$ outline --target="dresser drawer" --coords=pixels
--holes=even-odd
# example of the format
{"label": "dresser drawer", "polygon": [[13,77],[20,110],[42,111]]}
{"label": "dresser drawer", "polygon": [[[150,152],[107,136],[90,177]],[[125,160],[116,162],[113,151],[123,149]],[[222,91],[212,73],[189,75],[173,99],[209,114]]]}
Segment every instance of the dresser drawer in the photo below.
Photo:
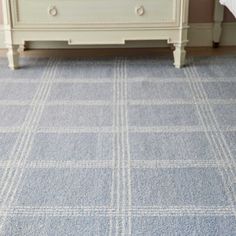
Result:
{"label": "dresser drawer", "polygon": [[25,28],[34,26],[39,28],[42,27],[61,27],[65,26],[70,27],[77,27],[85,25],[87,27],[97,25],[99,26],[113,24],[119,25],[126,24],[139,24],[137,25],[143,24],[168,25],[177,25],[179,17],[180,7],[181,0],[13,0],[13,8],[15,19],[13,19],[14,27],[23,27]]}

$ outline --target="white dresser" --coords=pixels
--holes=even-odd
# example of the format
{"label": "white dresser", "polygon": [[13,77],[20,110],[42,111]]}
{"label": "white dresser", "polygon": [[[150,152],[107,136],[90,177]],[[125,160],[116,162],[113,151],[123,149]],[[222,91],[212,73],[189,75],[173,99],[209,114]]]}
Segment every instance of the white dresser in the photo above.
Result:
{"label": "white dresser", "polygon": [[167,40],[167,42],[175,45],[174,58],[174,63],[175,67],[179,68],[184,65],[186,53],[185,48],[187,41],[188,17],[188,4],[189,0],[3,0],[4,21],[5,29],[5,39],[8,50],[9,67],[14,69],[19,67],[17,49],[19,45],[23,45],[28,41],[67,41],[69,45],[113,45],[124,44],[129,40]]}

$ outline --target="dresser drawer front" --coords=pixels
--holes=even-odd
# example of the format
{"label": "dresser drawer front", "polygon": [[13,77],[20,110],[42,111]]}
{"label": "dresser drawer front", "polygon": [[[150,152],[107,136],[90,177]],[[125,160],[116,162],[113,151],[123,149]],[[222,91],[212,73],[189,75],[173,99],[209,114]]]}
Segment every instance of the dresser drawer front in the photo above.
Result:
{"label": "dresser drawer front", "polygon": [[48,28],[53,27],[61,27],[65,26],[70,27],[79,27],[84,25],[87,27],[92,26],[90,27],[105,25],[133,25],[137,24],[138,26],[147,24],[148,25],[152,24],[162,26],[167,26],[178,25],[181,0],[13,0],[13,9],[15,18],[13,19],[14,27],[23,27],[25,28],[33,26],[37,28],[44,27]]}

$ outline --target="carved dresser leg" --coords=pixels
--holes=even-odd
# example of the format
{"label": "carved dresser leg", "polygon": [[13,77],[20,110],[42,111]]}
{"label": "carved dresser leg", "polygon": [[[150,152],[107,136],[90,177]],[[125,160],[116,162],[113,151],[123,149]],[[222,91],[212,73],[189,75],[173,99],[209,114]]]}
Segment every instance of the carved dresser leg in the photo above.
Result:
{"label": "carved dresser leg", "polygon": [[176,43],[174,44],[175,48],[173,55],[174,53],[174,64],[176,68],[180,68],[185,65],[186,52],[185,49],[186,43]]}
{"label": "carved dresser leg", "polygon": [[19,68],[19,58],[18,45],[12,45],[8,47],[7,58],[8,56],[9,67],[14,70],[15,69]]}

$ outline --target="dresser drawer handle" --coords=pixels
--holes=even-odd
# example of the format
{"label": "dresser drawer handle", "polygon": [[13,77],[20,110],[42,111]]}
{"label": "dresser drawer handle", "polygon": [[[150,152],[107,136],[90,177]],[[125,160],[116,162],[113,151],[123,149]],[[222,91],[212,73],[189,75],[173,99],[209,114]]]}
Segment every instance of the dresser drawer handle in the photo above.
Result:
{"label": "dresser drawer handle", "polygon": [[51,16],[56,16],[58,13],[57,8],[54,6],[52,6],[48,8],[48,14]]}
{"label": "dresser drawer handle", "polygon": [[144,15],[145,11],[144,7],[142,6],[138,7],[137,6],[136,10],[135,10],[137,15],[142,16]]}

